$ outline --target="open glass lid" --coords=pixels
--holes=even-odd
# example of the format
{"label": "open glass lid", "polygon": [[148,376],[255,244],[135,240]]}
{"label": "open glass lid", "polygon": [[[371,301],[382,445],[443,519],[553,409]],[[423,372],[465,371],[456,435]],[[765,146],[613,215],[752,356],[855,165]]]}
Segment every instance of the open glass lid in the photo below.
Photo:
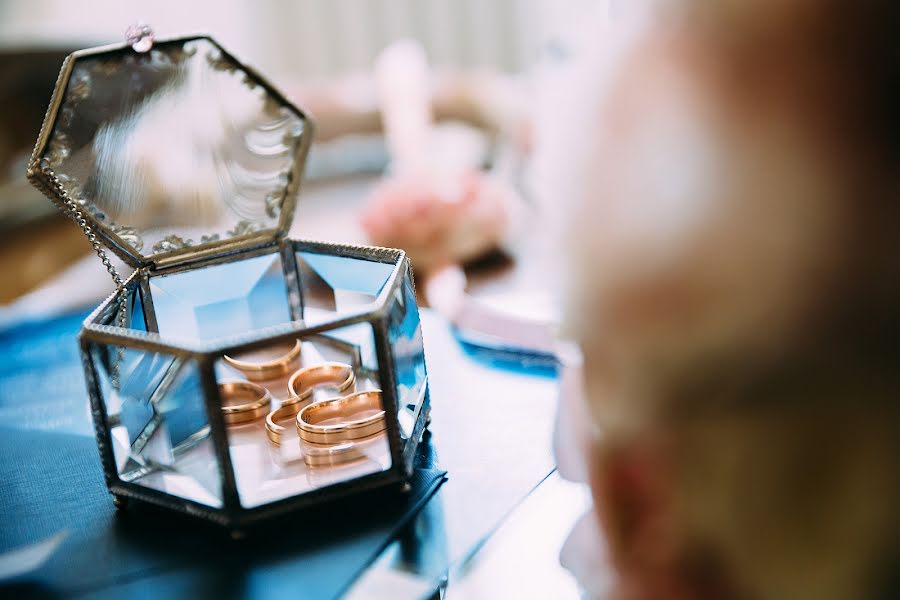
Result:
{"label": "open glass lid", "polygon": [[151,47],[124,44],[74,52],[64,63],[28,172],[29,179],[74,219],[80,213],[99,239],[133,267],[182,263],[266,242],[286,233],[291,223],[303,163],[313,133],[307,117],[247,66],[242,65],[208,36],[194,36],[155,41]]}

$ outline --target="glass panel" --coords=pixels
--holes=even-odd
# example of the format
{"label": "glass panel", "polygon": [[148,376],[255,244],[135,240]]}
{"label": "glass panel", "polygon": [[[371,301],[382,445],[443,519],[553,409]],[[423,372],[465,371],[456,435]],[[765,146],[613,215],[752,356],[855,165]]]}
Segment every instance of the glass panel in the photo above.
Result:
{"label": "glass panel", "polygon": [[[373,330],[369,323],[361,323],[296,340],[286,340],[261,349],[222,358],[216,365],[220,394],[228,423],[228,437],[235,478],[242,505],[248,508],[303,494],[316,489],[390,469],[392,464],[380,394],[380,382]],[[302,409],[312,427],[300,437],[297,426],[297,415]],[[342,432],[323,431],[322,427],[341,424],[351,426]],[[318,409],[306,411],[306,406]]]}
{"label": "glass panel", "polygon": [[120,321],[119,309],[121,296],[116,296],[106,303],[98,313],[94,320],[95,324],[114,326],[141,331],[148,331],[143,304],[137,282],[133,282],[125,287],[125,301],[127,306],[124,316],[124,321]]}
{"label": "glass panel", "polygon": [[377,262],[365,259],[308,252],[297,252],[296,256],[298,268],[303,306],[303,319],[307,324],[316,323],[333,317],[335,313],[357,310],[374,302],[395,268],[395,264]]}
{"label": "glass panel", "polygon": [[96,344],[91,346],[90,355],[97,374],[100,391],[104,401],[117,471],[122,480],[214,507],[222,507],[220,473],[211,438],[199,372],[195,363],[168,355],[114,346]]}
{"label": "glass panel", "polygon": [[128,312],[130,316],[126,324],[129,328],[146,332],[148,329],[141,295],[136,287],[130,291],[131,301],[131,306]]}
{"label": "glass panel", "polygon": [[415,425],[418,409],[427,392],[427,380],[422,332],[411,276],[408,269],[402,284],[395,292],[389,315],[388,334],[394,365],[399,420],[401,433],[406,439],[410,436]]}
{"label": "glass panel", "polygon": [[291,321],[288,295],[279,253],[266,255],[179,273],[150,278],[149,283],[160,335],[176,337],[207,340],[246,332]]}
{"label": "glass panel", "polygon": [[138,255],[147,256],[277,228],[304,122],[299,114],[252,79],[210,40],[160,42],[145,55],[128,49],[79,57],[72,68],[41,164],[55,173],[66,192]]}

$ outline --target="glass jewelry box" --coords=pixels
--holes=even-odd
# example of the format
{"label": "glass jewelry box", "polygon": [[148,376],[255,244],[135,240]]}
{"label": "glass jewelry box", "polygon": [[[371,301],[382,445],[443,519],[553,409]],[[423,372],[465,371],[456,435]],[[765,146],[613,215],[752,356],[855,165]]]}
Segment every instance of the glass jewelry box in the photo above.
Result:
{"label": "glass jewelry box", "polygon": [[[429,399],[422,336],[410,264],[403,251],[288,239],[287,234],[313,129],[312,121],[253,70],[239,62],[207,35],[157,40],[147,31],[134,42],[74,52],[64,63],[28,171],[28,178],[82,228],[118,288],[84,323],[80,341],[97,440],[108,487],[119,507],[130,497],[214,521],[233,529],[339,497],[387,486],[403,488],[411,475],[416,448],[426,425]],[[110,251],[135,270],[123,278],[106,252]]]}

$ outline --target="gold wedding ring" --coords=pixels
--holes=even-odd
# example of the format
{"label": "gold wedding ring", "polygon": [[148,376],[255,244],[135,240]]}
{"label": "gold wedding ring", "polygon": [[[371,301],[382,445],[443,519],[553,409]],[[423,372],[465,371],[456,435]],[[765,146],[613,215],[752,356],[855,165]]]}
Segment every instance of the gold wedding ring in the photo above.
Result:
{"label": "gold wedding ring", "polygon": [[291,396],[283,402],[283,406],[297,404],[300,408],[313,401],[313,393],[317,387],[325,386],[334,387],[339,394],[345,392],[355,384],[355,374],[352,366],[338,362],[330,362],[300,369],[291,376],[288,382],[288,392]]}
{"label": "gold wedding ring", "polygon": [[247,381],[224,382],[217,385],[222,403],[221,409],[225,423],[230,424],[240,424],[256,420],[269,412],[271,400],[269,392],[261,386]]}
{"label": "gold wedding ring", "polygon": [[243,373],[250,381],[266,381],[279,378],[290,373],[301,353],[301,341],[297,339],[295,344],[290,351],[279,357],[269,361],[257,362],[237,359],[226,355],[222,357],[226,363]]}
{"label": "gold wedding ring", "polygon": [[311,467],[332,466],[350,462],[367,457],[366,448],[372,446],[374,442],[384,439],[384,432],[380,431],[367,437],[337,444],[318,444],[307,442],[302,442],[304,462]]}
{"label": "gold wedding ring", "polygon": [[308,405],[299,411],[296,418],[296,426],[301,440],[315,444],[338,444],[343,442],[364,439],[383,431],[386,427],[381,390],[369,390]]}
{"label": "gold wedding ring", "polygon": [[295,417],[300,407],[297,403],[294,404],[282,405],[281,407],[267,414],[265,421],[266,435],[271,442],[276,445],[281,445],[283,436],[288,429],[277,422]]}

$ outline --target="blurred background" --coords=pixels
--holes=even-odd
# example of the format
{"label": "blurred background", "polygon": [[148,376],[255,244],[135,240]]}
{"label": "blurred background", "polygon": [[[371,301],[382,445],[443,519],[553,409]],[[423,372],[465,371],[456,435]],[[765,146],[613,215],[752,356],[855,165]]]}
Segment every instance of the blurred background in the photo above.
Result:
{"label": "blurred background", "polygon": [[[25,181],[24,172],[64,56],[76,49],[122,41],[127,25],[137,22],[150,24],[159,37],[199,31],[209,32],[234,54],[255,67],[321,119],[317,139],[323,141],[313,149],[306,177],[314,181],[372,176],[354,187],[341,189],[339,203],[346,212],[345,227],[316,235],[314,217],[300,235],[362,242],[354,216],[353,200],[359,201],[388,162],[388,154],[378,135],[363,140],[358,134],[350,144],[333,144],[343,132],[341,122],[362,131],[378,129],[376,103],[370,85],[360,84],[358,94],[341,95],[346,111],[333,117],[319,113],[330,108],[335,82],[365,81],[379,52],[396,39],[411,38],[423,44],[430,65],[439,72],[489,73],[515,78],[530,71],[557,27],[574,21],[586,2],[571,0],[557,4],[535,0],[499,0],[486,3],[475,0],[306,0],[294,2],[224,0],[140,2],[25,0],[0,3],[0,272],[0,305],[8,304],[88,253],[89,247],[78,228],[63,220],[54,207]],[[308,206],[316,206],[314,190]]]}

